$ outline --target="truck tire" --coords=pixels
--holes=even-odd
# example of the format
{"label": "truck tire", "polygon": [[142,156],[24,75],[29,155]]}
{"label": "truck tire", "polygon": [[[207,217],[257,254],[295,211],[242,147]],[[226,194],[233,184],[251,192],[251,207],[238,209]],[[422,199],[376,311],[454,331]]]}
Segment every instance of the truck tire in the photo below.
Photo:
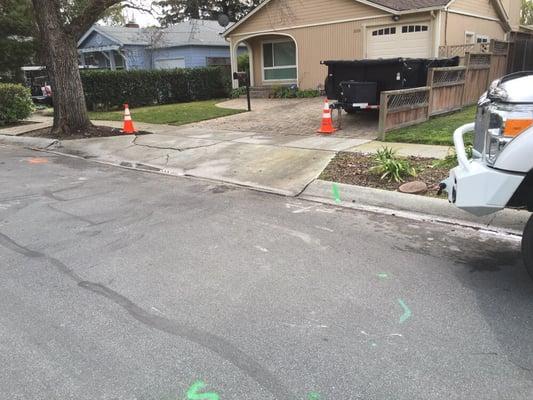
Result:
{"label": "truck tire", "polygon": [[533,277],[533,216],[531,216],[526,226],[523,234],[522,243],[522,252],[524,263],[529,274],[532,279]]}

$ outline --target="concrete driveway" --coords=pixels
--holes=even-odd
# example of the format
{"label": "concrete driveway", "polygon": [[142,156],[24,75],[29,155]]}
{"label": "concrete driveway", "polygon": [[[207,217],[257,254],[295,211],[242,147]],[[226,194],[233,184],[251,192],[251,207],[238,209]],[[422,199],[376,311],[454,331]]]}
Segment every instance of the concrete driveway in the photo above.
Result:
{"label": "concrete driveway", "polygon": [[[310,136],[316,135],[316,130],[320,127],[324,98],[312,98],[310,99],[252,99],[252,112],[191,124],[189,126],[193,127],[247,132],[254,132],[271,134],[273,133]],[[342,114],[342,129],[335,133],[334,136],[373,140],[377,138],[378,122],[378,112],[365,112],[354,115]],[[237,109],[246,109],[246,99],[234,99],[217,104],[221,107]],[[335,125],[338,121],[338,115],[336,110],[333,115]]]}

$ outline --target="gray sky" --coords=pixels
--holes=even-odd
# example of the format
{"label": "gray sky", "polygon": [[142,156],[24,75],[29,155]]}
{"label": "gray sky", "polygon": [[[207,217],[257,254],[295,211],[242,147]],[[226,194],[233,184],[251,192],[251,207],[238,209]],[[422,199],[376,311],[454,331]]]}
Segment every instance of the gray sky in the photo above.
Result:
{"label": "gray sky", "polygon": [[[126,9],[127,19],[130,19],[132,15],[137,23],[143,27],[154,25],[159,25],[156,19],[157,15],[154,16],[148,13],[143,12],[139,10],[130,9]],[[152,0],[136,0],[131,2],[137,4],[138,4],[145,8],[151,8]],[[159,13],[159,10],[155,11]]]}

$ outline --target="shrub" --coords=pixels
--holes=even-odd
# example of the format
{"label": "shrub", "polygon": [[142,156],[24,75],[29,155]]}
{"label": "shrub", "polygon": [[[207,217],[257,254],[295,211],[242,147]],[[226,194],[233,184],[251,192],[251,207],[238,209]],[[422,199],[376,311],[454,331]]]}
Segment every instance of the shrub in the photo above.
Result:
{"label": "shrub", "polygon": [[19,84],[6,84],[0,83],[0,126],[28,118],[34,109],[30,90],[27,88]]}
{"label": "shrub", "polygon": [[376,164],[375,166],[370,169],[370,172],[379,174],[381,179],[385,179],[392,180],[396,182],[403,182],[403,178],[407,176],[416,176],[416,171],[407,160],[398,158],[397,159],[395,150],[387,147],[378,150],[374,159]]}
{"label": "shrub", "polygon": [[239,55],[237,60],[238,68],[239,71],[244,71],[249,72],[250,67],[249,60],[249,54],[247,53],[243,53]]}
{"label": "shrub", "polygon": [[245,95],[246,93],[246,87],[238,87],[240,88],[233,89],[230,94],[230,97],[233,99],[239,98],[241,95]]}
{"label": "shrub", "polygon": [[[440,168],[447,168],[452,169],[458,165],[457,155],[454,148],[446,156],[444,159],[435,161],[433,164],[433,167]],[[473,145],[466,145],[465,149],[468,157],[470,160],[473,156]]]}
{"label": "shrub", "polygon": [[94,71],[82,71],[81,76],[88,108],[92,110],[100,108],[106,110],[121,107],[125,102],[134,107],[158,104],[165,104],[228,97],[230,93],[231,76],[228,69],[223,67],[208,67],[204,68],[176,69],[172,70]]}
{"label": "shrub", "polygon": [[272,87],[272,98],[309,98],[316,97],[320,96],[320,92],[317,90],[300,90],[296,85],[288,86],[283,86],[277,85]]}

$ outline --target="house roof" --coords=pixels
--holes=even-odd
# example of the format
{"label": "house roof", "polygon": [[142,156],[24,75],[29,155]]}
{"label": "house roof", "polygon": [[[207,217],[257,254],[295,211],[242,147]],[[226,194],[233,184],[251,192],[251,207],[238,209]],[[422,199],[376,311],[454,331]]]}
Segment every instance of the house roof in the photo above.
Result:
{"label": "house roof", "polygon": [[[203,20],[191,20],[179,23],[160,30],[160,37],[153,43],[154,47],[161,48],[189,46],[228,46],[228,44],[220,34],[224,29],[219,25],[217,21]],[[157,34],[152,34],[151,28],[140,28],[94,25],[78,42],[78,47],[88,38],[91,33],[96,32],[104,36],[120,45],[137,45],[146,46],[151,45],[152,39]]]}
{"label": "house roof", "polygon": [[400,11],[406,11],[423,9],[430,8],[437,8],[446,6],[451,0],[367,0],[367,2],[393,10]]}
{"label": "house roof", "polygon": [[[453,0],[354,0],[354,2],[365,4],[369,6],[378,8],[391,13],[398,13],[403,14],[412,13],[423,10],[432,10],[443,9],[450,4]],[[260,4],[242,18],[236,23],[228,27],[223,34],[226,36],[250,17],[271,1],[272,0],[263,0]],[[503,22],[508,25],[507,16],[500,0],[493,0],[498,10],[502,15]]]}

